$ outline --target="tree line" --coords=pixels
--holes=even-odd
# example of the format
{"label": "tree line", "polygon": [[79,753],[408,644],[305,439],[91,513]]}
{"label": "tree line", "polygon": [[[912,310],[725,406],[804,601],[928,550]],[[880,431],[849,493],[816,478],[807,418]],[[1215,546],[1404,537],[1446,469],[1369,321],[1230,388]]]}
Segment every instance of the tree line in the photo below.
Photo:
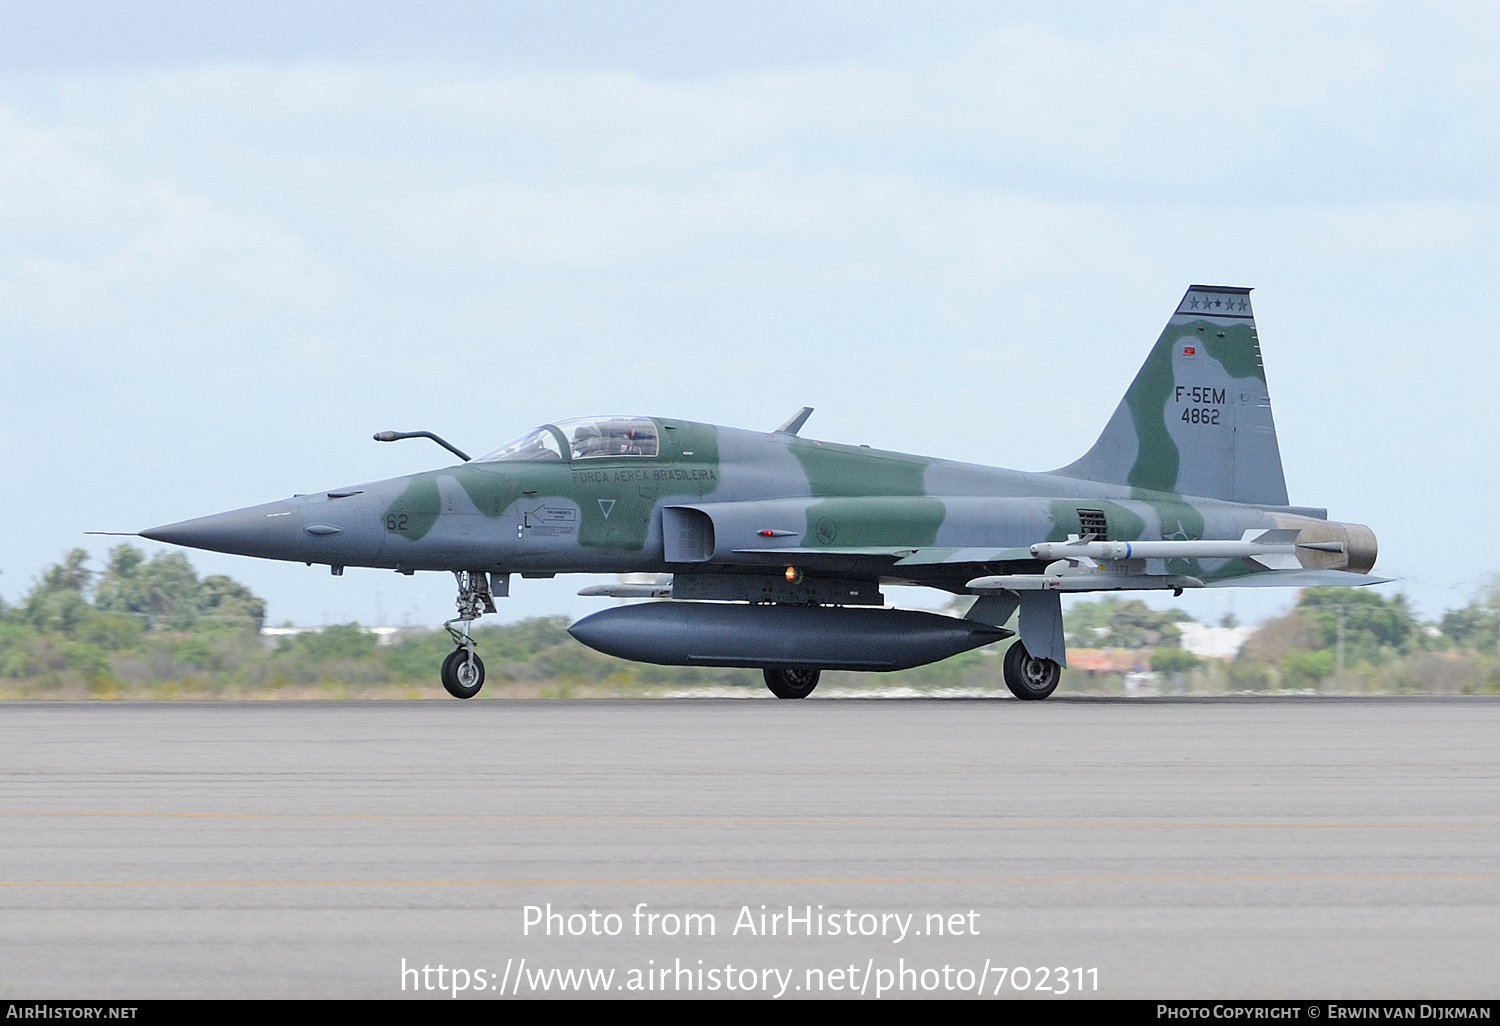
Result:
{"label": "tree line", "polygon": [[[220,573],[200,578],[185,554],[167,551],[148,557],[132,544],[112,547],[102,568],[93,569],[88,552],[76,548],[42,573],[19,603],[0,602],[0,697],[237,697],[277,693],[333,696],[436,696],[436,669],[452,644],[443,631],[410,634],[389,645],[358,624],[335,625],[269,642],[261,635],[267,604],[244,585]],[[1231,661],[1201,660],[1181,648],[1181,625],[1194,619],[1181,609],[1155,610],[1139,600],[1111,597],[1076,603],[1064,614],[1068,648],[1125,650],[1177,690],[1194,692],[1293,691],[1500,693],[1500,584],[1500,578],[1465,605],[1429,622],[1416,617],[1405,595],[1383,596],[1369,589],[1313,588],[1302,590],[1288,614],[1263,622]],[[484,694],[549,695],[627,693],[643,689],[762,686],[754,670],[651,666],[612,659],[577,644],[567,634],[568,618],[553,616],[476,629],[491,677]],[[1003,691],[998,645],[897,674],[829,673],[826,684],[899,684],[924,689]],[[1069,670],[1064,690],[1116,693],[1123,689],[1122,674]]]}

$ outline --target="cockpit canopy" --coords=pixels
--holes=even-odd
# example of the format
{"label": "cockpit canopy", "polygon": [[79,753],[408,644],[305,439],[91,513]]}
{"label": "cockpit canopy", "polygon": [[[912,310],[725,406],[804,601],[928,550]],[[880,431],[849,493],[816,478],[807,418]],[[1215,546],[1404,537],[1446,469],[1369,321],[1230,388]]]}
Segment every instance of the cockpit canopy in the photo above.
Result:
{"label": "cockpit canopy", "polygon": [[607,457],[653,457],[659,454],[659,439],[656,424],[646,417],[608,416],[569,420],[539,427],[518,439],[479,458],[477,462],[563,460],[565,450],[571,460]]}

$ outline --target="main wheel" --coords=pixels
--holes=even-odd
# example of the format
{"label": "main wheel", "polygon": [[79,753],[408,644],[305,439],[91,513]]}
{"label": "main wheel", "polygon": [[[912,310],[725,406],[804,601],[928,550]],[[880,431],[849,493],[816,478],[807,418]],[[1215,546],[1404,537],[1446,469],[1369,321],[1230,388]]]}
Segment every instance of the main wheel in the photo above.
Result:
{"label": "main wheel", "polygon": [[1057,687],[1060,677],[1060,666],[1056,661],[1031,656],[1020,642],[1016,640],[1005,654],[1003,666],[1004,678],[1008,688],[1020,700],[1039,700],[1047,698]]}
{"label": "main wheel", "polygon": [[477,653],[472,655],[464,649],[457,649],[444,660],[441,672],[442,683],[447,691],[453,696],[460,699],[468,699],[473,697],[481,690],[485,677],[484,665]]}
{"label": "main wheel", "polygon": [[779,699],[801,699],[807,697],[816,687],[820,678],[820,669],[781,669],[765,668],[763,671],[767,688]]}

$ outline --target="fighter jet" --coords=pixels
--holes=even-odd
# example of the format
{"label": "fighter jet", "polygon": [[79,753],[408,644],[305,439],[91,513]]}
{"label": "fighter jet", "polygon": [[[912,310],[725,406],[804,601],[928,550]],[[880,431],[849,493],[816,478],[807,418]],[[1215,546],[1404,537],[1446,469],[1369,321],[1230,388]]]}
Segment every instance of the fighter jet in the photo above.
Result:
{"label": "fighter jet", "polygon": [[[805,698],[826,668],[886,671],[918,666],[1015,636],[1006,626],[1018,609],[1018,636],[1003,656],[1005,682],[1018,699],[1043,700],[1055,691],[1066,659],[1060,599],[1063,593],[1241,587],[1371,584],[1378,545],[1368,526],[1328,521],[1326,509],[1289,504],[1248,288],[1194,285],[1188,289],[1096,443],[1079,460],[1047,473],[1020,472],[803,438],[807,407],[772,431],[741,430],[665,417],[621,415],[547,423],[474,460],[431,432],[380,432],[377,441],[426,436],[463,462],[432,471],[309,494],[142,531],[148,539],[225,553],[328,565],[336,576],[351,566],[454,573],[458,614],[444,625],[455,643],[439,674],[449,694],[468,699],[480,691],[486,674],[469,627],[509,592],[510,579],[577,573],[645,574],[649,583],[587,587],[579,594],[656,601],[616,605],[578,620],[569,630],[584,645],[615,656],[658,664],[759,668],[777,698]],[[883,585],[914,585],[976,599],[964,617],[884,607]]]}

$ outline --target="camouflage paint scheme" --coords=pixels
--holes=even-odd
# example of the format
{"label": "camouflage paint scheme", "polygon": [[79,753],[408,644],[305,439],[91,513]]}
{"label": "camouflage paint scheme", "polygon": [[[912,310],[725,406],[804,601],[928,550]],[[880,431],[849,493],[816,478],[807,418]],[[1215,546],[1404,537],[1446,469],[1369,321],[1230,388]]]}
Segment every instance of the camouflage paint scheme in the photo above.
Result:
{"label": "camouflage paint scheme", "polygon": [[[1099,440],[1079,461],[1049,473],[1027,473],[807,439],[787,431],[748,431],[653,416],[658,455],[569,458],[568,439],[556,425],[546,428],[560,444],[561,456],[542,460],[477,460],[409,476],[330,490],[144,532],[147,537],[221,551],[322,564],[549,576],[560,573],[633,573],[735,575],[779,578],[791,568],[811,586],[820,579],[918,585],[966,595],[969,581],[987,575],[1043,573],[1027,546],[1089,535],[1108,540],[1237,540],[1253,529],[1302,528],[1304,539],[1337,542],[1338,546],[1297,552],[1302,567],[1357,582],[1374,564],[1374,540],[1367,528],[1326,523],[1324,510],[1289,507],[1248,289],[1194,285],[1185,295]],[[1112,569],[1132,574],[1131,587],[1156,587],[1164,574],[1186,575],[1210,585],[1308,583],[1306,573],[1270,570],[1244,559],[1154,560]]]}

